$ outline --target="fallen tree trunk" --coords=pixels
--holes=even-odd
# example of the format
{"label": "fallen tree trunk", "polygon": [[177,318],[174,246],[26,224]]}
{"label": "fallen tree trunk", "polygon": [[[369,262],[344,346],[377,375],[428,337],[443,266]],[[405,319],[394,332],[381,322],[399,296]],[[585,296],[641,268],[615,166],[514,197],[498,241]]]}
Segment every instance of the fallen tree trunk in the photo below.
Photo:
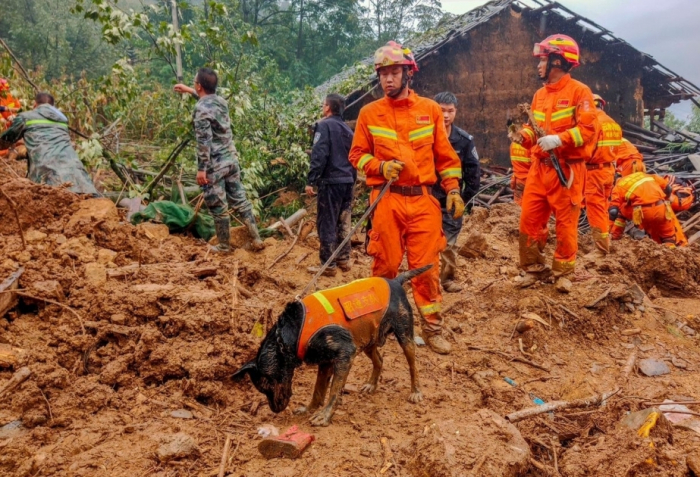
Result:
{"label": "fallen tree trunk", "polygon": [[595,395],[571,401],[555,401],[541,405],[528,408],[508,414],[505,418],[510,422],[517,422],[535,416],[557,410],[586,407],[602,404],[621,389],[617,388],[616,390]]}

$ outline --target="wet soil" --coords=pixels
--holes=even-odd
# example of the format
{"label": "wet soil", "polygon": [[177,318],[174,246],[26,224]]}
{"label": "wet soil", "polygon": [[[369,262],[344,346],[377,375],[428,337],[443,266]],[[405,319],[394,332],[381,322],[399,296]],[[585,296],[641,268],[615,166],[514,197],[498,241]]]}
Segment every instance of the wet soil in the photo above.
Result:
{"label": "wet soil", "polygon": [[[483,441],[473,438],[487,409],[501,416],[533,405],[533,400],[570,400],[621,388],[603,407],[564,410],[527,419],[514,424],[531,450],[526,464],[511,475],[690,476],[685,458],[700,445],[700,433],[678,427],[656,426],[647,439],[618,424],[627,413],[643,409],[645,400],[700,398],[700,356],[696,331],[700,329],[700,248],[666,250],[649,241],[621,240],[605,260],[584,256],[593,250],[589,237],[581,237],[580,268],[589,271],[589,280],[575,282],[571,294],[559,294],[549,282],[518,290],[517,247],[518,207],[510,204],[475,210],[465,224],[460,241],[476,231],[486,236],[487,246],[479,258],[462,259],[457,277],[465,291],[444,296],[447,336],[454,346],[451,356],[439,356],[420,346],[417,354],[425,400],[417,406],[408,402],[410,375],[398,344],[390,338],[382,350],[385,368],[376,393],[368,396],[358,393],[372,366],[363,354],[355,359],[346,391],[329,427],[315,428],[290,411],[309,400],[317,370],[306,366],[297,370],[290,408],[275,416],[249,381],[233,382],[230,375],[257,351],[263,333],[312,276],[305,269],[318,263],[318,240],[311,234],[273,267],[268,266],[291,245],[292,239],[268,239],[266,249],[258,254],[242,248],[225,257],[208,253],[206,244],[187,236],[150,237],[124,221],[123,213],[107,210],[60,188],[41,186],[0,174],[0,187],[16,202],[28,245],[23,251],[12,209],[0,198],[0,279],[23,266],[20,288],[35,298],[21,297],[19,306],[0,318],[0,342],[23,350],[15,366],[0,368],[0,388],[21,365],[31,369],[31,378],[0,399],[0,474],[11,476],[216,476],[227,434],[233,438],[225,475],[245,476],[506,475],[508,438]],[[266,461],[258,452],[258,427],[270,423],[282,431],[295,424],[317,438],[299,459]],[[634,369],[627,378],[622,371],[631,353],[666,361],[671,374],[647,378]],[[319,279],[320,289],[368,276],[370,263],[360,246],[353,251],[353,271]],[[166,460],[159,449],[183,433],[195,441],[190,453]],[[545,321],[522,335],[512,330],[523,312],[535,313]],[[649,296],[637,303],[626,291],[636,283]],[[388,469],[380,438],[386,438],[394,456]],[[584,307],[610,288],[609,295],[594,308]],[[449,429],[463,429],[467,436],[451,439]],[[550,371],[507,358],[522,357]],[[249,299],[234,290],[234,282],[250,293]]]}

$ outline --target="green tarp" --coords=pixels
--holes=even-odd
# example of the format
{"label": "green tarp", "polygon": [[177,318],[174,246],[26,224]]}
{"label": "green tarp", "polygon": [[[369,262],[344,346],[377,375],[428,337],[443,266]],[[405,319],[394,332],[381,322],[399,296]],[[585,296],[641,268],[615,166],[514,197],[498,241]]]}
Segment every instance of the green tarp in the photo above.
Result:
{"label": "green tarp", "polygon": [[132,215],[131,220],[132,224],[136,225],[143,222],[152,221],[165,224],[172,233],[183,232],[189,229],[196,236],[208,240],[215,235],[215,231],[214,222],[211,216],[198,213],[194,220],[194,224],[190,227],[195,211],[191,206],[178,204],[170,201],[158,201],[150,204],[142,211]]}

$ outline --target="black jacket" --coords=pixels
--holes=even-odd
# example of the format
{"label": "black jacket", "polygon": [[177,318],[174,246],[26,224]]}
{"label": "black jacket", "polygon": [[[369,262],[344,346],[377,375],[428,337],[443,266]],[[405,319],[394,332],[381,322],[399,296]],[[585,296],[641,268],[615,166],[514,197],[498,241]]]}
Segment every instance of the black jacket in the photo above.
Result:
{"label": "black jacket", "polygon": [[[473,137],[465,131],[453,125],[450,133],[449,140],[455,151],[460,158],[462,170],[462,179],[460,182],[460,189],[462,198],[466,204],[475,196],[478,191],[480,184],[480,177],[481,173],[480,168],[478,154],[475,147]],[[440,176],[436,173],[438,177],[438,181],[433,187],[432,194],[440,201],[442,208],[446,207],[446,193],[442,188],[440,182]]]}
{"label": "black jacket", "polygon": [[340,116],[331,116],[316,123],[307,184],[314,186],[329,184],[351,184],[355,182],[357,173],[349,161],[348,157],[353,138],[353,132],[344,122]]}

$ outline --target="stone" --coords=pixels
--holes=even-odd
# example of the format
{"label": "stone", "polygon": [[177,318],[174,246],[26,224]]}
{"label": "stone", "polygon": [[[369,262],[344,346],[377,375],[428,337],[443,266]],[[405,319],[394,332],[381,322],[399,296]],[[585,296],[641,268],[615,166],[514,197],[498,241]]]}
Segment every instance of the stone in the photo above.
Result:
{"label": "stone", "polygon": [[97,251],[92,241],[91,241],[85,236],[78,237],[75,237],[70,239],[58,247],[58,253],[67,255],[72,258],[84,262],[93,262],[97,254]]}
{"label": "stone", "polygon": [[161,444],[156,452],[158,459],[162,462],[166,462],[172,460],[178,460],[199,455],[199,449],[195,440],[187,434],[181,432],[176,434],[165,436],[161,438]]}
{"label": "stone", "polygon": [[137,234],[153,240],[162,240],[167,238],[170,234],[168,226],[164,224],[159,224],[148,222],[144,222],[136,226]]}
{"label": "stone", "polygon": [[112,263],[118,254],[117,252],[107,249],[100,248],[97,253],[97,262],[103,264],[108,265],[106,264]]}
{"label": "stone", "polygon": [[83,201],[76,212],[71,217],[66,227],[67,230],[72,229],[81,222],[86,221],[84,222],[90,223],[93,219],[97,221],[110,219],[118,221],[119,217],[116,206],[110,199],[104,198],[95,198]]}
{"label": "stone", "polygon": [[668,374],[671,372],[668,366],[665,362],[651,358],[647,358],[639,361],[638,366],[639,370],[646,376],[656,376]]}
{"label": "stone", "polygon": [[193,418],[193,414],[189,411],[185,409],[180,409],[173,411],[170,413],[171,417],[185,419],[191,419]]}
{"label": "stone", "polygon": [[61,245],[67,242],[67,239],[65,235],[61,234],[60,234],[56,236],[55,241],[58,245]]}
{"label": "stone", "polygon": [[484,258],[489,247],[486,236],[478,231],[471,231],[467,237],[464,243],[460,248],[458,253],[465,258]]}
{"label": "stone", "polygon": [[45,281],[33,282],[30,287],[30,294],[35,295],[41,298],[46,298],[59,301],[63,301],[65,297],[64,292],[59,282],[54,280],[49,280]]}
{"label": "stone", "polygon": [[[478,475],[482,477],[515,477],[524,474],[529,465],[530,449],[517,428],[502,417],[489,409],[481,409],[465,419],[446,420],[435,422],[417,432],[418,436],[411,445],[406,447],[411,455],[406,455],[406,464],[409,475],[428,475],[444,477],[454,477],[468,475]],[[487,458],[487,464],[482,464],[476,473],[473,466]],[[469,468],[465,468],[466,462],[471,463]]]}
{"label": "stone", "polygon": [[123,314],[119,313],[118,314],[114,314],[110,317],[110,321],[114,324],[120,325],[124,325],[126,322],[127,317]]}
{"label": "stone", "polygon": [[625,310],[631,313],[634,313],[635,309],[634,305],[631,303],[628,302],[624,304],[624,306]]}
{"label": "stone", "polygon": [[690,455],[686,459],[686,464],[688,468],[696,477],[700,477],[700,452],[696,452]]}
{"label": "stone", "polygon": [[567,294],[571,292],[573,286],[572,282],[568,279],[564,277],[560,277],[556,282],[555,284],[555,288],[558,292],[563,293],[567,293]]}
{"label": "stone", "polygon": [[34,242],[38,242],[44,240],[47,236],[48,235],[44,233],[33,229],[26,232],[25,233],[25,240],[30,243]]}
{"label": "stone", "polygon": [[88,282],[94,286],[100,286],[106,283],[107,279],[106,269],[104,265],[96,262],[92,262],[85,265],[85,277]]}

